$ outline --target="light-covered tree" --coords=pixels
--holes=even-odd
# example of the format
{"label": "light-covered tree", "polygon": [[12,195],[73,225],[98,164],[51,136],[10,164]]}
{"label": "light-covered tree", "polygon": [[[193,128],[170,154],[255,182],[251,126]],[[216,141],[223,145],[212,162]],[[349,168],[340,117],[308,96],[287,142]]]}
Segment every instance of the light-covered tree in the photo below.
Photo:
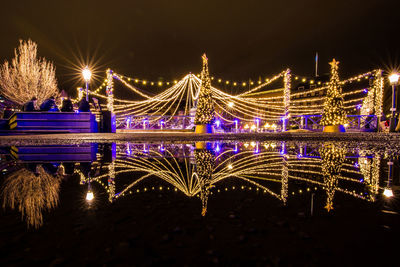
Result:
{"label": "light-covered tree", "polygon": [[328,64],[332,65],[331,66],[331,75],[330,80],[327,91],[327,95],[325,100],[323,113],[321,121],[321,125],[326,126],[331,126],[342,125],[346,124],[346,113],[344,109],[344,100],[342,94],[342,90],[339,78],[338,71],[338,67],[339,61],[334,60]]}
{"label": "light-covered tree", "polygon": [[203,63],[203,68],[201,74],[201,86],[198,98],[197,108],[195,116],[195,121],[193,122],[197,125],[213,124],[215,119],[215,115],[213,99],[211,87],[211,80],[209,75],[208,66],[208,59],[205,53],[202,57]]}
{"label": "light-covered tree", "polygon": [[53,64],[45,59],[37,57],[37,44],[30,40],[26,41],[20,40],[19,47],[15,51],[15,56],[10,63],[6,60],[0,67],[0,94],[9,100],[19,105],[22,105],[27,102],[33,97],[37,98],[39,104],[47,98],[53,95],[58,95],[57,81],[55,75],[55,68]]}

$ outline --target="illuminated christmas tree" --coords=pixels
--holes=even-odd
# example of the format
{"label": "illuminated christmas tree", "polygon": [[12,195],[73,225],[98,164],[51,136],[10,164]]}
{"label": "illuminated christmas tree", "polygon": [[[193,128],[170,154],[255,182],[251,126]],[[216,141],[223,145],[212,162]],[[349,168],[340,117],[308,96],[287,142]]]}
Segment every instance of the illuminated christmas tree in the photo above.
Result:
{"label": "illuminated christmas tree", "polygon": [[[339,61],[334,60],[330,63],[331,67],[331,76],[324,105],[323,115],[322,116],[321,125],[326,126],[338,126],[346,124],[346,113],[344,109],[344,100],[342,96],[342,90],[339,79],[338,71],[338,67]],[[344,131],[344,127],[342,130]]]}
{"label": "illuminated christmas tree", "polygon": [[200,187],[200,196],[202,203],[202,216],[205,216],[207,209],[207,205],[208,197],[210,193],[212,174],[214,170],[215,164],[215,158],[214,154],[210,151],[206,149],[195,149],[194,153],[196,164],[196,171],[198,180]]}
{"label": "illuminated christmas tree", "polygon": [[319,150],[320,155],[322,160],[322,171],[324,179],[324,188],[327,193],[327,200],[325,208],[328,212],[333,209],[333,200],[337,185],[338,176],[340,175],[341,169],[344,162],[345,161],[346,149],[337,145],[333,143],[328,142],[323,145]]}
{"label": "illuminated christmas tree", "polygon": [[194,123],[197,125],[204,125],[208,124],[209,125],[213,124],[215,118],[215,114],[212,94],[211,87],[211,80],[209,75],[208,66],[208,59],[204,53],[202,57],[203,61],[203,67],[201,75],[201,87],[200,89]]}

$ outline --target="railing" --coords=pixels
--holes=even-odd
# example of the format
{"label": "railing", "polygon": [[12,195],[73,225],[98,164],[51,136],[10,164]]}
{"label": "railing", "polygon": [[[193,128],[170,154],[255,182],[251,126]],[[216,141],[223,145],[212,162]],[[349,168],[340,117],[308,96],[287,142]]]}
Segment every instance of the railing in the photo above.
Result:
{"label": "railing", "polygon": [[[184,129],[192,129],[195,127],[194,122],[194,116],[144,116],[130,116],[117,118],[117,129],[146,130]],[[217,119],[214,124],[214,128],[216,132],[233,133],[260,132],[278,132],[282,131],[282,121],[278,122],[269,122],[258,120],[257,119],[252,123],[240,122],[236,120],[230,123],[222,123]],[[378,124],[378,119],[376,115],[347,115],[347,122],[345,126],[348,131],[376,131]],[[305,129],[315,131],[322,131],[323,127],[320,123],[323,115],[295,115],[290,118],[288,129]]]}
{"label": "railing", "polygon": [[[376,115],[347,115],[347,122],[345,126],[347,130],[362,131],[376,131],[378,124],[378,119]],[[290,124],[292,128],[307,129],[307,130],[322,131],[323,127],[320,123],[321,119],[322,119],[322,115],[297,115],[291,117]],[[295,125],[296,127],[292,127]]]}
{"label": "railing", "polygon": [[158,115],[152,116],[147,116],[130,116],[117,118],[117,129],[147,130],[153,130],[176,129],[192,129],[194,126],[194,116],[156,116]]}

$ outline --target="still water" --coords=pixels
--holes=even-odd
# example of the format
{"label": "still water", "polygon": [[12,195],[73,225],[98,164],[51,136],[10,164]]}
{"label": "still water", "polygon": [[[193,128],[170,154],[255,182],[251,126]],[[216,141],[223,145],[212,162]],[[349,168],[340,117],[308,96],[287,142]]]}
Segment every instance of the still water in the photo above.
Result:
{"label": "still water", "polygon": [[32,263],[51,265],[91,264],[154,265],[198,265],[213,264],[277,266],[294,265],[351,265],[388,263],[396,259],[396,244],[399,240],[399,211],[398,192],[400,181],[398,156],[400,151],[398,147],[335,142],[315,143],[293,142],[221,142],[207,143],[127,143],[5,147],[1,149],[1,191],[0,248],[2,265],[18,265]]}

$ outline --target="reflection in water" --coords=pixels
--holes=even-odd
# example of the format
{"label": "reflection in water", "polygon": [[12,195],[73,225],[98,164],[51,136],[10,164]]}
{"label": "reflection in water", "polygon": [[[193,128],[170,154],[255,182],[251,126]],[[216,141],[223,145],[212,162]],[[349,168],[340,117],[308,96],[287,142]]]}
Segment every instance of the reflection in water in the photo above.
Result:
{"label": "reflection in water", "polygon": [[22,168],[12,173],[5,179],[2,190],[3,204],[3,208],[9,207],[12,209],[18,208],[19,212],[21,212],[22,218],[26,220],[27,225],[37,228],[43,224],[43,211],[49,211],[58,205],[60,184],[62,177],[58,171],[53,175],[45,171],[44,167],[39,165],[29,164],[26,168]]}
{"label": "reflection in water", "polygon": [[327,199],[325,208],[326,208],[328,212],[333,209],[333,200],[336,188],[337,188],[338,176],[340,175],[345,158],[346,151],[342,146],[327,142],[321,147],[319,151],[321,156],[322,162],[322,171],[324,180],[325,188],[327,195]]}
{"label": "reflection in water", "polygon": [[[381,187],[379,182],[382,157],[386,152],[385,150],[368,150],[362,146],[349,148],[338,142],[327,142],[320,144],[310,144],[291,142],[273,142],[229,143],[217,142],[213,144],[198,143],[194,145],[184,144],[118,144],[116,157],[109,157],[105,155],[96,162],[81,162],[76,169],[73,163],[66,165],[65,173],[77,173],[80,177],[80,184],[87,186],[86,199],[90,206],[98,193],[100,184],[107,193],[109,202],[117,201],[121,197],[154,190],[170,189],[184,193],[188,197],[198,198],[201,202],[201,215],[205,216],[213,194],[223,191],[236,191],[241,189],[260,192],[270,195],[284,205],[290,205],[290,196],[307,191],[322,189],[327,196],[323,206],[330,213],[334,207],[334,196],[339,193],[355,198],[371,202],[376,201],[376,196],[385,189],[391,191],[391,181]],[[39,166],[27,163],[24,167],[12,173],[5,179],[2,191],[3,207],[18,208],[29,226],[39,227],[43,222],[42,213],[57,206],[61,177],[58,165],[43,164]],[[167,183],[167,187],[154,184],[155,177]],[[139,186],[146,181],[151,181],[151,185],[146,184]],[[393,176],[392,167],[390,167],[389,176]],[[227,187],[227,180],[234,181]]]}
{"label": "reflection in water", "polygon": [[210,192],[212,177],[215,165],[215,158],[214,154],[210,151],[206,149],[195,149],[194,153],[196,165],[196,177],[198,181],[200,188],[200,196],[202,203],[202,213],[201,211],[202,216],[205,216],[207,209],[207,203]]}

